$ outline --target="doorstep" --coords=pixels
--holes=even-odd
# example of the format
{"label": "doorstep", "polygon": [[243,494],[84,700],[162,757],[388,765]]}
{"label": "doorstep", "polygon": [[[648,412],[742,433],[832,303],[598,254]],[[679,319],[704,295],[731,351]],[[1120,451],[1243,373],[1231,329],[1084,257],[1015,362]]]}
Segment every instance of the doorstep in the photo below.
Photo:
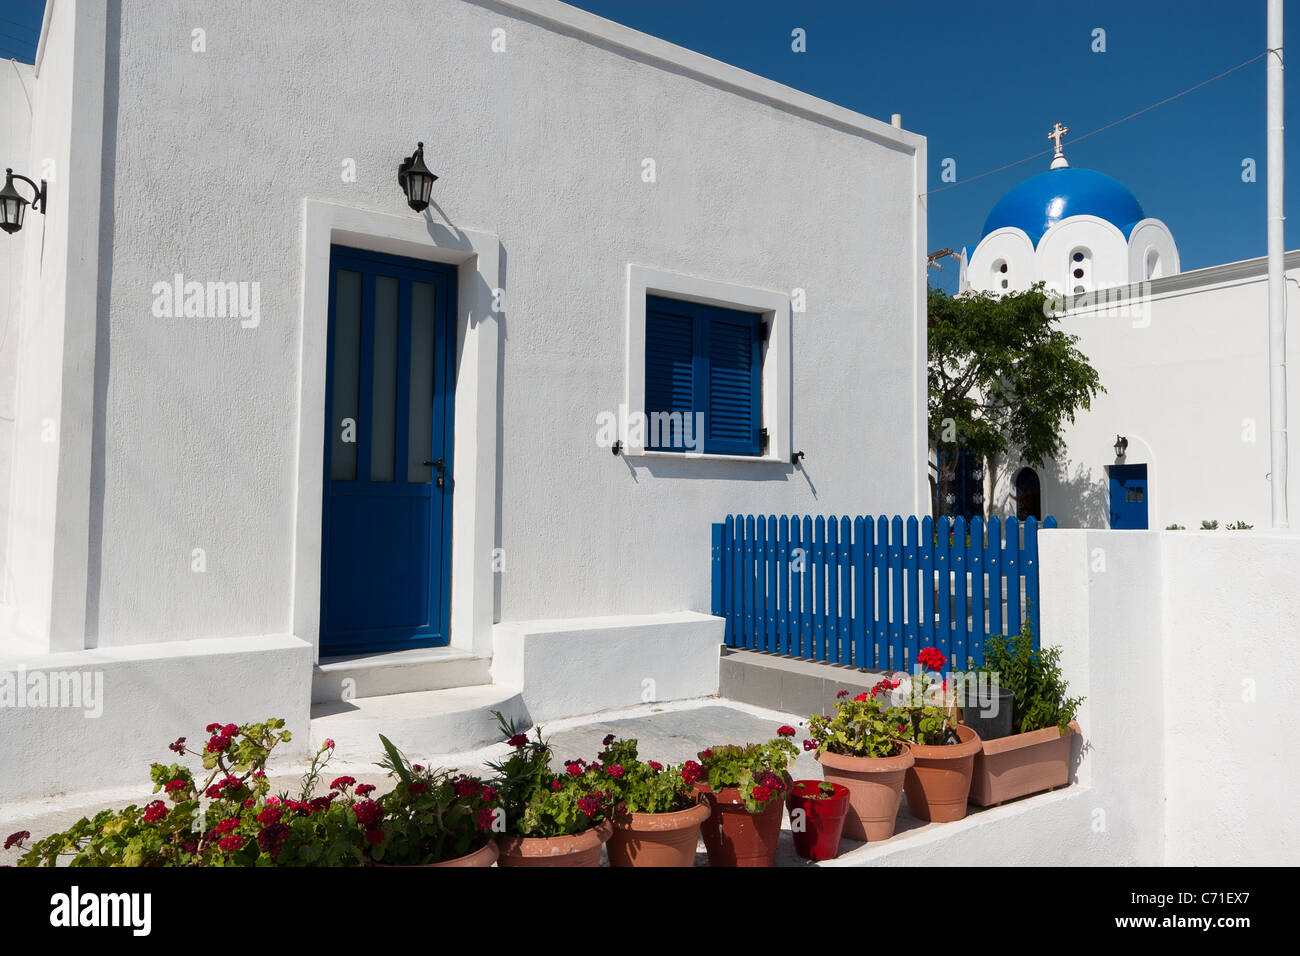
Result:
{"label": "doorstep", "polygon": [[478,685],[490,683],[491,660],[453,647],[411,649],[386,653],[347,655],[323,658],[312,668],[312,704]]}

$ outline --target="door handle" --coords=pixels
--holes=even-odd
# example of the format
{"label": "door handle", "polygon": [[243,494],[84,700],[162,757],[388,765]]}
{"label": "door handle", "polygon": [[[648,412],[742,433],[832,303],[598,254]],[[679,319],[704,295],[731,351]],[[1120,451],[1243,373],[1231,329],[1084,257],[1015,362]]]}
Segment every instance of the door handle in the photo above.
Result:
{"label": "door handle", "polygon": [[444,487],[444,480],[445,462],[443,458],[440,458],[435,461],[424,461],[422,466],[435,468],[437,472],[436,483],[436,487],[440,488]]}

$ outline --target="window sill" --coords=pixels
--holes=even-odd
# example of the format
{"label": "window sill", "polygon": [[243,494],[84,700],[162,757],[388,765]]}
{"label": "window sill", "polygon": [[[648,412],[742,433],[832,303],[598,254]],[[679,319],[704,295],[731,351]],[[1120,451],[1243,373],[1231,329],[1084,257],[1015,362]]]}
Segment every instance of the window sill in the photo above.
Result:
{"label": "window sill", "polygon": [[667,460],[694,460],[732,462],[745,462],[757,464],[782,464],[793,467],[789,461],[775,455],[766,455],[760,456],[666,451],[654,450],[634,450],[624,449],[620,455],[629,458],[647,458]]}

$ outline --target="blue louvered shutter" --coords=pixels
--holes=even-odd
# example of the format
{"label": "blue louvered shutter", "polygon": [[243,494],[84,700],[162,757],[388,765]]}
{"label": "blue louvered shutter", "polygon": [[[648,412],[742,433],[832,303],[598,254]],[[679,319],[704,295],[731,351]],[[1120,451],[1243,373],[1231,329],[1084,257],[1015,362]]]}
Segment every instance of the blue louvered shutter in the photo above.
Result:
{"label": "blue louvered shutter", "polygon": [[719,309],[708,309],[704,347],[707,369],[704,452],[721,454],[761,455],[760,431],[761,423],[760,379],[761,351],[758,315]]}
{"label": "blue louvered shutter", "polygon": [[647,296],[646,343],[646,447],[653,450],[700,451],[712,454],[761,455],[761,362],[760,315],[655,296]]}
{"label": "blue louvered shutter", "polygon": [[695,408],[698,342],[697,323],[689,309],[680,308],[686,304],[649,296],[647,305],[646,354],[646,395],[645,408],[647,419],[646,447],[655,450],[685,450],[687,438],[694,443],[694,435],[683,435],[683,428],[690,428]]}

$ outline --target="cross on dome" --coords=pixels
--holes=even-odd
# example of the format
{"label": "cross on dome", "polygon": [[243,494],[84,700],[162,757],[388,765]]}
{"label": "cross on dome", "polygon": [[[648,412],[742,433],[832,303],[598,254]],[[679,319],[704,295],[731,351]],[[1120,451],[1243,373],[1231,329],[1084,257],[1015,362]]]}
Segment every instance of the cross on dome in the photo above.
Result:
{"label": "cross on dome", "polygon": [[1048,135],[1048,139],[1054,141],[1055,151],[1050,169],[1067,168],[1069,164],[1063,153],[1062,141],[1069,128],[1056,121],[1053,129]]}

